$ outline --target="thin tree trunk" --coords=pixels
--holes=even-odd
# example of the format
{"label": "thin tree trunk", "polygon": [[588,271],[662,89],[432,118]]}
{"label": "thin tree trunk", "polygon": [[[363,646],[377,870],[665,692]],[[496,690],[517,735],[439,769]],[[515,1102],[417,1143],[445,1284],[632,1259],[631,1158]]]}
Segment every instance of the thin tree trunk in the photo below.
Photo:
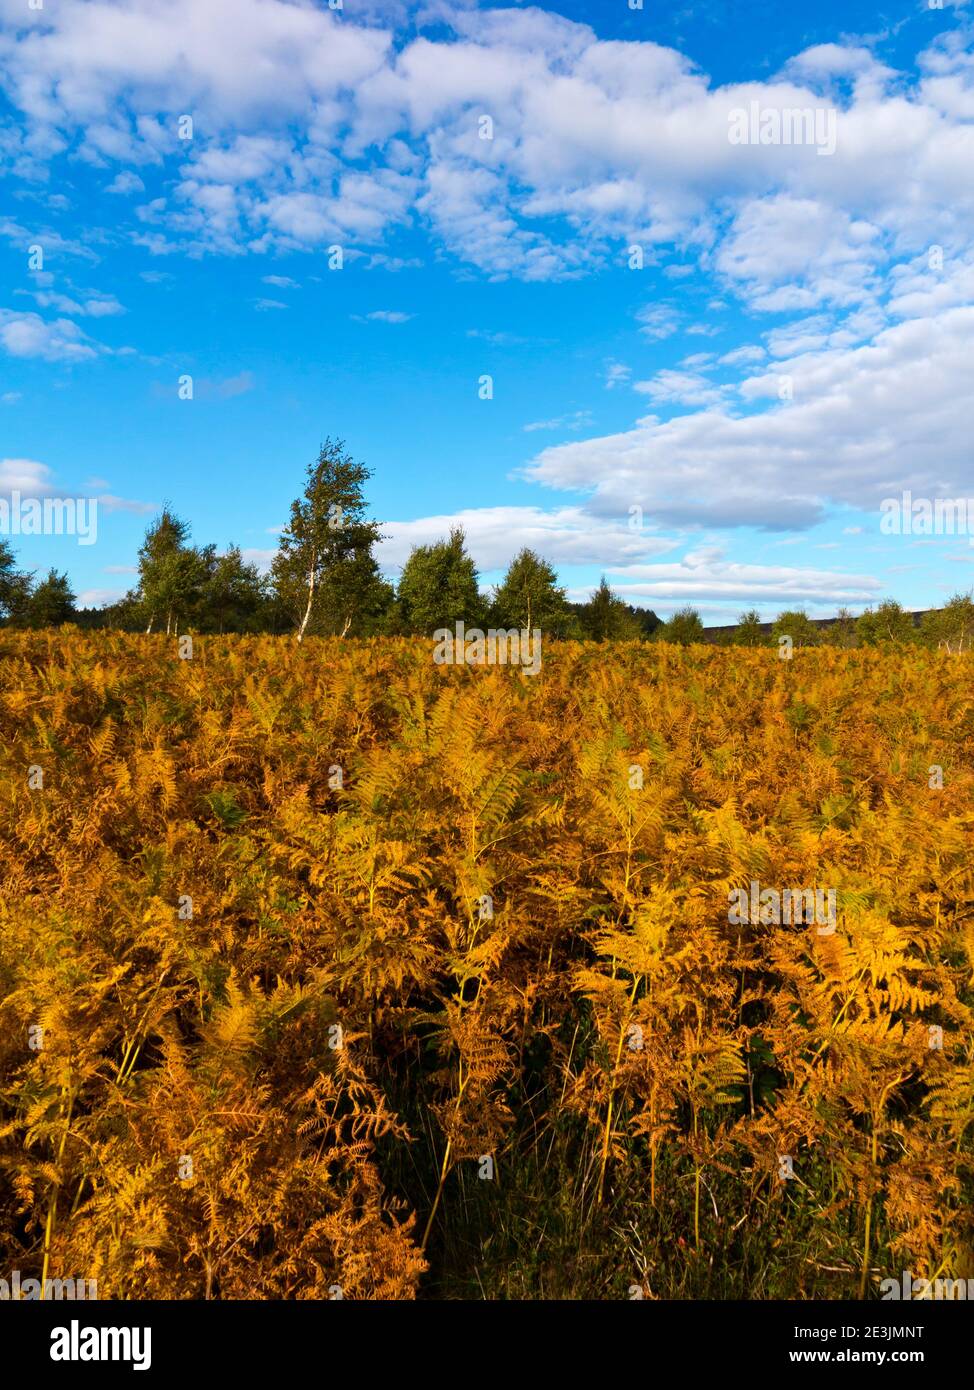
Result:
{"label": "thin tree trunk", "polygon": [[316,567],[316,554],[312,555],[312,563],[309,575],[309,591],[307,607],[297,635],[297,642],[301,643],[310,617],[313,601],[315,587]]}
{"label": "thin tree trunk", "polygon": [[352,617],[350,614],[346,619],[343,629],[340,635],[343,639],[347,633],[352,621]]}

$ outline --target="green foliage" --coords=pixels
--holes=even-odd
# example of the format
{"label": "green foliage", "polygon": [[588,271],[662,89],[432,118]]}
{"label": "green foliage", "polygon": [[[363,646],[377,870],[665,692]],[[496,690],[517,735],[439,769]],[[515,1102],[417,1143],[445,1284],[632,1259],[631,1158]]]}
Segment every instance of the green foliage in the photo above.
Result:
{"label": "green foliage", "polygon": [[704,641],[704,628],[697,611],[690,606],[685,606],[675,612],[669,620],[661,625],[656,634],[658,640],[670,642],[683,646]]}
{"label": "green foliage", "polygon": [[871,646],[891,642],[902,644],[912,642],[915,636],[915,631],[910,613],[905,613],[900,604],[894,600],[884,600],[875,611],[868,609],[860,616],[855,625],[857,639],[862,645]]}
{"label": "green foliage", "polygon": [[927,644],[953,652],[969,651],[974,645],[974,600],[970,591],[953,595],[945,607],[925,614],[922,624],[921,633]]}
{"label": "green foliage", "polygon": [[762,630],[760,614],[755,610],[751,609],[741,613],[736,627],[731,638],[733,644],[748,647],[765,646],[768,642],[767,634]]}
{"label": "green foliage", "polygon": [[644,635],[641,625],[631,609],[612,591],[604,576],[591,598],[581,609],[580,618],[584,636],[590,640],[602,642],[608,640],[627,641],[636,640]]}
{"label": "green foliage", "polygon": [[787,610],[778,615],[772,627],[772,639],[775,644],[781,636],[790,637],[794,647],[817,646],[821,640],[820,631],[812,624],[804,610],[797,610]]}
{"label": "green foliage", "polygon": [[235,830],[246,817],[246,811],[238,804],[235,792],[231,789],[223,789],[208,794],[205,798],[206,803],[223,828],[229,831]]}
{"label": "green foliage", "polygon": [[430,636],[439,628],[452,628],[459,619],[468,627],[481,625],[486,618],[486,605],[479,591],[474,563],[466,551],[464,531],[455,527],[446,541],[415,547],[404,565],[397,590],[400,621],[405,632]]}
{"label": "green foliage", "polygon": [[258,630],[268,598],[268,584],[262,577],[256,565],[244,562],[239,546],[231,546],[223,555],[207,552],[207,572],[201,590],[198,616],[203,630],[245,632]]}
{"label": "green foliage", "polygon": [[367,520],[364,485],[372,475],[370,469],[352,459],[341,440],[327,439],[321,447],[317,461],[308,465],[304,494],[292,503],[289,522],[283,531],[272,567],[272,583],[279,603],[290,615],[300,641],[307,635],[365,635],[376,630],[393,597],[391,589],[382,579],[371,550],[380,537],[379,523]]}
{"label": "green foliage", "polygon": [[888,599],[856,618],[842,607],[833,621],[811,621],[803,609],[779,613],[768,639],[756,610],[743,611],[735,628],[705,630],[695,609],[684,606],[665,624],[650,610],[633,607],[614,594],[604,577],[586,603],[569,602],[552,563],[525,547],[514,558],[489,601],[479,592],[476,569],[459,528],[447,540],[414,548],[403,569],[397,592],[382,576],[372,550],[380,537],[379,523],[367,519],[364,487],[372,471],[352,459],[341,440],[327,439],[307,471],[304,494],[294,502],[268,577],[234,545],[218,555],[215,545],[191,546],[189,526],[168,505],[149,527],[138,555],[139,584],[119,601],[99,609],[77,610],[67,577],[52,570],[35,589],[33,575],[18,571],[11,545],[0,539],[0,626],[41,628],[71,622],[85,629],[211,633],[284,633],[320,636],[430,635],[461,620],[469,626],[539,627],[548,638],[626,642],[654,637],[681,646],[704,641],[716,646],[765,647],[788,635],[796,647],[827,646],[848,651],[856,647],[923,645],[949,653],[968,651],[974,643],[974,596],[956,593],[944,608],[925,614],[919,629],[897,601]]}
{"label": "green foliage", "polygon": [[212,556],[211,552],[203,552],[189,545],[190,525],[176,516],[167,505],[148,530],[138,554],[139,583],[138,602],[147,619],[147,631],[164,624],[167,634],[177,629],[181,619],[185,619],[198,607]]}
{"label": "green foliage", "polygon": [[33,589],[26,605],[26,624],[34,628],[55,627],[72,621],[75,611],[75,598],[65,573],[60,574],[52,568],[45,579]]}
{"label": "green foliage", "polygon": [[525,629],[540,628],[546,636],[567,636],[573,624],[573,616],[567,604],[564,589],[558,585],[556,572],[550,564],[530,549],[524,547],[512,561],[502,582],[494,591],[491,620],[497,627]]}
{"label": "green foliage", "polygon": [[17,570],[15,554],[7,541],[0,539],[0,620],[5,620],[14,625],[22,625],[26,618],[27,607],[31,590],[31,580],[29,575]]}
{"label": "green foliage", "polygon": [[830,644],[845,650],[851,649],[857,645],[857,621],[853,614],[846,607],[841,607],[838,611],[835,621],[828,627],[824,640]]}

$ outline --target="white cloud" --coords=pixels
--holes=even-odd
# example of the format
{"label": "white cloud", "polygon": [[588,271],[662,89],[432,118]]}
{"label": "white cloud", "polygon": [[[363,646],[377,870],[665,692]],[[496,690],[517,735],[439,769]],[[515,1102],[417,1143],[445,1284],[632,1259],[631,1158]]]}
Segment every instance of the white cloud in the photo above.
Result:
{"label": "white cloud", "polygon": [[720,365],[731,366],[744,365],[761,361],[766,355],[765,349],[757,345],[744,345],[723,355],[719,359]]}
{"label": "white cloud", "polygon": [[1,458],[0,463],[0,493],[7,494],[14,490],[19,490],[24,496],[44,496],[54,491],[51,481],[52,472],[49,467],[37,461],[25,458]]}
{"label": "white cloud", "polygon": [[83,303],[59,293],[50,291],[39,291],[32,296],[40,308],[51,308],[61,313],[81,316],[104,317],[119,315],[127,312],[114,295],[104,294],[91,294],[86,298],[82,295]]}
{"label": "white cloud", "polygon": [[[804,351],[777,366],[793,380],[794,400],[752,414],[734,415],[726,404],[678,416],[664,424],[650,416],[623,433],[549,447],[532,459],[524,476],[552,488],[589,493],[586,510],[602,518],[625,516],[631,504],[643,505],[648,516],[667,524],[755,525],[783,529],[808,526],[819,520],[828,501],[876,510],[881,499],[911,486],[918,495],[961,495],[974,486],[970,441],[970,402],[974,394],[974,360],[967,349],[974,329],[974,306],[888,327],[869,345]],[[744,401],[777,395],[777,375],[746,379],[740,389]]]}
{"label": "white cloud", "polygon": [[[47,465],[35,460],[24,458],[0,458],[0,494],[8,495],[13,491],[18,491],[25,497],[38,497],[76,495],[54,486],[53,471]],[[143,514],[156,510],[155,505],[122,498],[107,494],[97,495],[98,507],[108,512],[124,511],[136,514]],[[90,480],[91,485],[99,480]]]}
{"label": "white cloud", "polygon": [[92,359],[97,355],[98,347],[71,320],[60,318],[49,323],[33,312],[22,313],[0,308],[0,344],[10,356],[21,358],[37,357],[49,361],[79,361]]}
{"label": "white cloud", "polygon": [[872,576],[802,568],[790,568],[723,561],[719,552],[688,553],[680,562],[610,568],[612,588],[632,602],[662,598],[688,601],[725,600],[735,603],[750,601],[778,604],[821,602],[831,604],[870,602],[880,591],[880,582]]}
{"label": "white cloud", "polygon": [[201,127],[279,116],[285,118],[305,113],[312,101],[324,102],[359,82],[382,63],[390,38],[382,29],[350,25],[330,11],[271,0],[126,0],[122,3],[78,4],[44,14],[45,28],[24,36],[16,46],[19,61],[11,62],[14,45],[8,40],[0,54],[8,62],[13,99],[40,126],[62,127],[74,122],[91,127],[85,146],[93,155],[127,147],[144,160],[175,132],[147,123],[136,135],[130,130],[119,100],[123,95],[147,113],[162,94],[164,111],[195,112]]}
{"label": "white cloud", "polygon": [[401,567],[413,546],[443,540],[455,526],[464,528],[468,549],[481,571],[503,569],[523,546],[535,549],[556,565],[607,565],[628,558],[634,561],[671,551],[679,541],[651,533],[632,531],[626,522],[607,521],[587,515],[580,507],[563,507],[548,511],[534,506],[502,506],[460,511],[450,515],[424,517],[411,521],[391,521],[382,523],[383,540],[377,549],[381,565],[389,572]]}
{"label": "white cloud", "polygon": [[875,271],[879,258],[879,228],[821,201],[779,194],[749,202],[740,210],[716,257],[716,267],[750,300],[754,309],[772,312],[795,309],[804,310],[826,302],[844,307],[865,301],[875,290]]}
{"label": "white cloud", "polygon": [[120,589],[106,588],[90,588],[79,592],[77,599],[77,606],[81,608],[99,608],[116,602],[124,596],[124,591]]}
{"label": "white cloud", "polygon": [[680,315],[672,307],[664,305],[646,306],[637,312],[636,317],[640,324],[640,332],[647,337],[653,339],[664,339],[675,333],[679,323]]}
{"label": "white cloud", "polygon": [[604,384],[606,389],[613,389],[618,385],[628,385],[633,371],[630,366],[614,361],[606,363]]}
{"label": "white cloud", "polygon": [[99,493],[96,499],[100,508],[109,512],[120,511],[136,515],[145,515],[157,510],[157,504],[124,498],[108,493]]}
{"label": "white cloud", "polygon": [[683,369],[692,370],[709,370],[714,362],[714,354],[709,352],[700,352],[687,356],[679,361],[678,366]]}
{"label": "white cloud", "polygon": [[86,299],[83,305],[83,313],[88,316],[97,318],[124,314],[126,310],[113,295],[99,295]]}
{"label": "white cloud", "polygon": [[[663,247],[678,248],[684,263],[666,267],[671,278],[692,269],[694,256],[760,309],[799,311],[868,302],[887,257],[938,243],[961,246],[974,211],[974,80],[962,30],[942,35],[919,59],[919,84],[885,66],[856,40],[810,47],[765,81],[715,85],[681,53],[649,40],[600,41],[590,27],[538,9],[488,11],[438,6],[420,18],[437,21],[417,35],[396,3],[364,14],[364,23],[302,0],[94,0],[49,8],[27,30],[0,38],[0,77],[25,126],[9,138],[10,158],[22,173],[65,151],[102,166],[123,162],[108,188],[136,192],[134,168],[180,161],[180,180],[166,206],[150,208],[171,237],[191,250],[314,246],[334,238],[376,243],[396,224],[425,219],[452,254],[492,278],[561,279],[624,260],[626,247],[639,243],[650,265]],[[811,147],[735,146],[728,140],[728,115],[753,99],[765,109],[827,105],[837,115],[838,147],[827,159]],[[181,113],[194,114],[193,140],[177,138]],[[484,115],[493,120],[492,139],[482,139]]]}
{"label": "white cloud", "polygon": [[467,337],[485,341],[495,346],[509,346],[522,345],[530,340],[509,332],[473,329],[469,329],[466,333]]}
{"label": "white cloud", "polygon": [[663,369],[650,379],[633,383],[634,390],[647,395],[655,403],[676,403],[693,406],[702,406],[718,403],[729,388],[716,386],[698,373]]}
{"label": "white cloud", "polygon": [[256,564],[260,571],[266,573],[270,570],[276,551],[272,549],[252,548],[241,548],[241,557],[244,564]]}
{"label": "white cloud", "polygon": [[[31,244],[41,245],[46,263],[65,257],[75,257],[95,262],[99,257],[91,246],[72,238],[66,238],[52,228],[34,226],[29,229],[9,218],[0,218],[0,236],[12,243],[19,250]],[[31,278],[37,286],[49,285],[53,278],[49,270],[31,272]],[[0,143],[0,154],[2,154],[2,143]]]}
{"label": "white cloud", "polygon": [[566,430],[574,432],[582,428],[591,421],[591,412],[587,410],[578,410],[572,413],[546,420],[530,422],[522,427],[525,432]]}
{"label": "white cloud", "polygon": [[139,176],[130,170],[121,170],[106,188],[107,193],[124,195],[145,192],[145,184]]}

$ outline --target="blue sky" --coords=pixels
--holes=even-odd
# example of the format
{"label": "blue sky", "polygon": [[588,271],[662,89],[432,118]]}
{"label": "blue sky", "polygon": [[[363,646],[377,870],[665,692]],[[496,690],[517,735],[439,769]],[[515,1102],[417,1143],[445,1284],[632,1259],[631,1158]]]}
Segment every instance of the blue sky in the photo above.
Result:
{"label": "blue sky", "polygon": [[[819,615],[893,596],[909,607],[929,607],[974,583],[968,536],[881,536],[878,507],[886,496],[974,497],[971,445],[974,360],[974,8],[962,3],[741,3],[512,6],[243,0],[44,0],[0,0],[0,494],[99,497],[97,544],[41,535],[14,540],[26,567],[67,569],[83,602],[105,602],[127,589],[143,529],[163,501],[189,520],[198,542],[235,543],[266,564],[308,462],[331,434],[375,470],[369,499],[385,531],[380,561],[393,578],[411,547],[462,523],[486,585],[526,543],[550,557],[573,597],[583,597],[603,572],[621,594],[664,615],[689,601],[712,623],[799,605]],[[731,141],[733,114],[754,105],[772,120],[767,144]],[[784,110],[812,113],[803,145],[776,141],[772,119]],[[179,400],[178,381],[192,376],[193,400]]]}

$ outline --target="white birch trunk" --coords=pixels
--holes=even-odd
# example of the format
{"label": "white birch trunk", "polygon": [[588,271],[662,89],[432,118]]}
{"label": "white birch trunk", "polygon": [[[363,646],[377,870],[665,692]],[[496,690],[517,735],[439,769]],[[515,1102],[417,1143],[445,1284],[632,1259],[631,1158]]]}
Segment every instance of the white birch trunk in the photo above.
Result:
{"label": "white birch trunk", "polygon": [[309,620],[312,607],[315,587],[316,565],[316,554],[312,556],[312,563],[309,575],[309,591],[307,607],[297,635],[297,642],[301,643]]}

